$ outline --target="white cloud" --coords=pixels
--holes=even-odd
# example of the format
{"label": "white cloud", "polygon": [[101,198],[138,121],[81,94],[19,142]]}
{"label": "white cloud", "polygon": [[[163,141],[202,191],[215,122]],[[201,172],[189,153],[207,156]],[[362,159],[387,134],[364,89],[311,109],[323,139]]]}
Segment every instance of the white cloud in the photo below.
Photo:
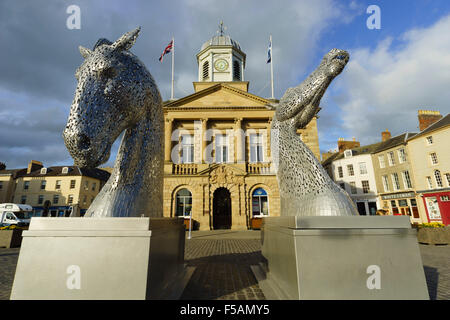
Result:
{"label": "white cloud", "polygon": [[381,140],[381,132],[387,128],[395,135],[408,131],[418,131],[417,110],[422,109],[438,110],[444,115],[450,111],[450,38],[448,34],[450,27],[450,15],[443,18],[428,28],[410,30],[397,39],[388,38],[383,41],[373,50],[362,48],[350,50],[351,58],[337,86],[345,91],[346,99],[340,105],[342,110],[341,117],[343,127],[350,134],[360,139],[363,144],[373,143]]}

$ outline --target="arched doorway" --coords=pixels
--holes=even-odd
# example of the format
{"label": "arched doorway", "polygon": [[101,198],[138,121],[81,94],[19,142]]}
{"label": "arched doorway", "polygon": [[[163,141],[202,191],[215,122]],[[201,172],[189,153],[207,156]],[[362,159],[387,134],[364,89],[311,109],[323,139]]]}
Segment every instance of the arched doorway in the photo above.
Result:
{"label": "arched doorway", "polygon": [[225,188],[219,188],[214,191],[213,197],[213,229],[231,229],[232,218],[231,215],[231,196],[229,191]]}

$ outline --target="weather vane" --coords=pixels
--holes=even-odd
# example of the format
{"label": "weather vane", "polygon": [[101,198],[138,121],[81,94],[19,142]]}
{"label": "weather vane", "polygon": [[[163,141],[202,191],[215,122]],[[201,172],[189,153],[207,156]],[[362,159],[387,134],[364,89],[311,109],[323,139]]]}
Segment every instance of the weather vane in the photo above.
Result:
{"label": "weather vane", "polygon": [[228,28],[227,27],[223,25],[223,21],[221,21],[219,25],[219,30],[216,32],[220,34],[220,36],[223,36],[224,35],[224,31]]}

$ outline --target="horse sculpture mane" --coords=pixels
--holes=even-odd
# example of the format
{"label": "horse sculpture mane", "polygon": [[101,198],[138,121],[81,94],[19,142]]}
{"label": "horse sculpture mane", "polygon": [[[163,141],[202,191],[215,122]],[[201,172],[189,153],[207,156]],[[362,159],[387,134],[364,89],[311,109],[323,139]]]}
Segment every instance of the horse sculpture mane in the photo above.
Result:
{"label": "horse sculpture mane", "polygon": [[319,103],[328,86],[335,77],[341,73],[349,59],[348,52],[341,50],[333,49],[325,56],[317,69],[303,82],[297,87],[288,89],[276,107],[275,115],[272,122],[271,145],[273,162],[276,172],[280,191],[281,215],[288,216],[337,216],[356,215],[357,211],[353,202],[346,192],[334,183],[311,151],[301,140],[297,133],[297,129],[305,127],[319,110]]}
{"label": "horse sculpture mane", "polygon": [[164,131],[162,100],[158,89],[153,78],[139,59],[129,51],[139,34],[140,27],[125,34],[113,43],[105,39],[100,39],[92,50],[80,46],[80,52],[85,60],[75,73],[78,83],[66,127],[63,133],[65,144],[76,165],[83,167],[97,167],[109,159],[111,146],[121,133],[125,131],[110,178],[90,206],[85,215],[91,217],[137,217],[141,216],[162,217],[162,203],[164,140],[162,135]]}

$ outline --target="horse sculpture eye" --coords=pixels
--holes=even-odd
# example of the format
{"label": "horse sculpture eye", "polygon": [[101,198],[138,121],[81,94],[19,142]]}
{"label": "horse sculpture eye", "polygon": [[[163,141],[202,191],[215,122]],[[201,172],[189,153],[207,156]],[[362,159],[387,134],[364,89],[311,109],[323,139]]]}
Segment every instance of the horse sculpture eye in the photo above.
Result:
{"label": "horse sculpture eye", "polygon": [[110,79],[114,77],[117,73],[115,69],[112,66],[101,71],[101,76],[105,78]]}

